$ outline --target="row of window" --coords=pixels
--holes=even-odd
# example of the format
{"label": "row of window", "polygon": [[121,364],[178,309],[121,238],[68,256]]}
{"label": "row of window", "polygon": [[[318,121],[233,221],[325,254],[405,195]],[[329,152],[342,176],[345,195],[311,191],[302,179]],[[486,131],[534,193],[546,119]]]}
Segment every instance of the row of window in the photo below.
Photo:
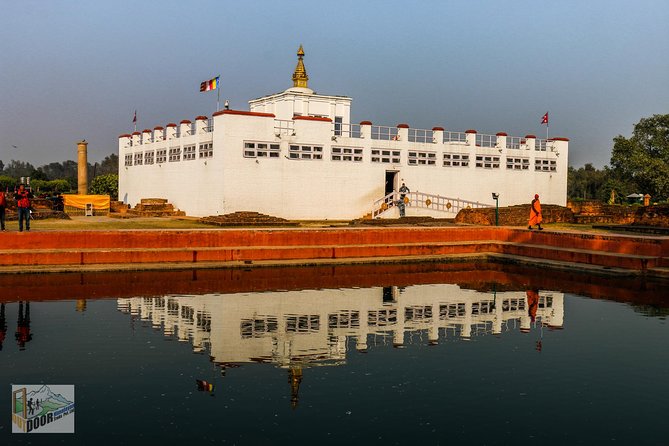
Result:
{"label": "row of window", "polygon": [[[245,142],[244,151],[244,157],[271,157],[278,158],[280,154],[280,144],[275,144],[256,142]],[[323,159],[323,146],[289,145],[289,159],[296,159],[319,160]],[[363,148],[331,147],[331,161],[363,162]],[[401,160],[401,152],[397,150],[371,149],[371,163],[399,164]],[[409,150],[408,155],[408,165],[437,165],[437,152]],[[442,166],[447,167],[469,167],[469,154],[463,153],[444,153]],[[500,156],[494,156],[476,155],[476,168],[500,169]],[[529,170],[530,158],[506,157],[506,167],[510,170]],[[556,171],[556,161],[547,159],[535,159],[535,170],[542,171]]]}
{"label": "row of window", "polygon": [[166,162],[169,155],[169,162],[178,162],[182,160],[194,160],[198,158],[205,159],[213,157],[213,143],[202,143],[197,147],[194,145],[183,146],[183,151],[181,147],[172,147],[168,149],[162,149],[150,150],[143,152],[137,152],[133,154],[125,154],[125,166],[142,165],[162,164]]}
{"label": "row of window", "polygon": [[[169,162],[177,162],[183,160],[196,160],[198,153],[200,159],[211,158],[213,154],[213,143],[201,143],[196,154],[196,145],[191,145],[167,149],[159,149],[155,151],[155,163],[164,163],[169,158]],[[243,155],[247,158],[280,158],[280,144],[261,142],[245,142]],[[290,145],[288,158],[295,160],[323,160],[323,146],[305,145]],[[363,148],[331,147],[331,160],[345,162],[363,162]],[[401,150],[371,149],[371,163],[396,164],[401,163]],[[409,150],[407,160],[408,165],[437,165],[437,152]],[[469,167],[470,155],[465,153],[443,153],[442,163],[443,167]],[[125,166],[148,164],[154,164],[154,150],[125,155]],[[490,155],[475,155],[475,166],[479,168],[492,169],[500,169],[500,156]],[[506,157],[506,169],[511,170],[530,170],[530,159],[522,157]],[[535,159],[535,171],[556,171],[556,160],[548,159]]]}

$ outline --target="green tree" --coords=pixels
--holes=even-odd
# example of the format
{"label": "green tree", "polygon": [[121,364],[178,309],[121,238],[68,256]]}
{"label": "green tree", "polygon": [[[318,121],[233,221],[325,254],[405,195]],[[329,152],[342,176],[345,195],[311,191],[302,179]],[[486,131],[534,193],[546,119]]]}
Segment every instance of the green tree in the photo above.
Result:
{"label": "green tree", "polygon": [[614,137],[614,145],[610,162],[612,169],[613,175],[617,180],[631,184],[637,187],[636,193],[650,194],[654,200],[666,200],[669,196],[669,114],[665,115],[655,115],[649,118],[642,118],[634,127],[632,137],[628,139],[622,136]]}
{"label": "green tree", "polygon": [[116,200],[118,197],[118,174],[108,174],[95,177],[91,183],[89,189],[91,194],[101,194],[110,195],[112,200]]}
{"label": "green tree", "polygon": [[18,183],[16,179],[12,177],[4,175],[0,175],[0,190],[4,191],[9,190],[13,193],[14,188],[17,184]]}
{"label": "green tree", "polygon": [[596,199],[605,201],[608,200],[607,193],[604,189],[606,183],[609,175],[607,170],[597,170],[590,162],[583,167],[576,169],[570,166],[568,169],[568,197],[571,199],[578,199],[589,200]]}
{"label": "green tree", "polygon": [[97,175],[118,174],[118,154],[112,153],[103,159],[105,160],[101,162],[97,171]]}
{"label": "green tree", "polygon": [[63,179],[59,179],[47,181],[37,179],[39,180],[31,180],[31,186],[34,191],[45,192],[65,192],[71,190],[70,185],[68,181]]}
{"label": "green tree", "polygon": [[16,178],[23,177],[29,177],[35,169],[33,165],[29,163],[15,160],[12,160],[4,167],[3,172],[4,175]]}

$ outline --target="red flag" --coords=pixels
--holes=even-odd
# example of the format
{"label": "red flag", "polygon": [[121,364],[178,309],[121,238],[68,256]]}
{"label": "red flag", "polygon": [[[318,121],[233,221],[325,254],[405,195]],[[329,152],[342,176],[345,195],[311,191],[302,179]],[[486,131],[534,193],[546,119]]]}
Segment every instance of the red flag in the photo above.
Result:
{"label": "red flag", "polygon": [[541,124],[545,124],[548,125],[549,120],[548,113],[547,111],[543,116],[542,119]]}
{"label": "red flag", "polygon": [[133,120],[132,122],[135,123],[137,122],[137,116],[136,111],[135,109]]}

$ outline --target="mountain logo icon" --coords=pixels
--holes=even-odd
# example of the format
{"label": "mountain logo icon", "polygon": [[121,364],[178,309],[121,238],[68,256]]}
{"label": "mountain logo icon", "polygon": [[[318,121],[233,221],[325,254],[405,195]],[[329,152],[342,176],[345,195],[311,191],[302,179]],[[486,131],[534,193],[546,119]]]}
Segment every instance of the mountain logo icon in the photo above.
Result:
{"label": "mountain logo icon", "polygon": [[73,385],[52,385],[41,384],[37,385],[12,385],[12,433],[74,433],[74,413],[75,409]]}

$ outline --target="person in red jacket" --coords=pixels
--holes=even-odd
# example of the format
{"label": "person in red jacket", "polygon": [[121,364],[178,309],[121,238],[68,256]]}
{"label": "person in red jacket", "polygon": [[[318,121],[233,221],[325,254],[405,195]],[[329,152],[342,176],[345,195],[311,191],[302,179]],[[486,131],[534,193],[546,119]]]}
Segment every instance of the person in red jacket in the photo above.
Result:
{"label": "person in red jacket", "polygon": [[30,231],[30,199],[34,198],[31,191],[26,189],[24,184],[21,184],[18,190],[15,195],[17,201],[17,205],[19,225],[19,231],[22,232],[23,230],[23,222],[25,218],[26,231]]}
{"label": "person in red jacket", "polygon": [[5,231],[5,217],[6,205],[7,205],[6,201],[6,197],[4,192],[0,191],[0,229],[1,231]]}

